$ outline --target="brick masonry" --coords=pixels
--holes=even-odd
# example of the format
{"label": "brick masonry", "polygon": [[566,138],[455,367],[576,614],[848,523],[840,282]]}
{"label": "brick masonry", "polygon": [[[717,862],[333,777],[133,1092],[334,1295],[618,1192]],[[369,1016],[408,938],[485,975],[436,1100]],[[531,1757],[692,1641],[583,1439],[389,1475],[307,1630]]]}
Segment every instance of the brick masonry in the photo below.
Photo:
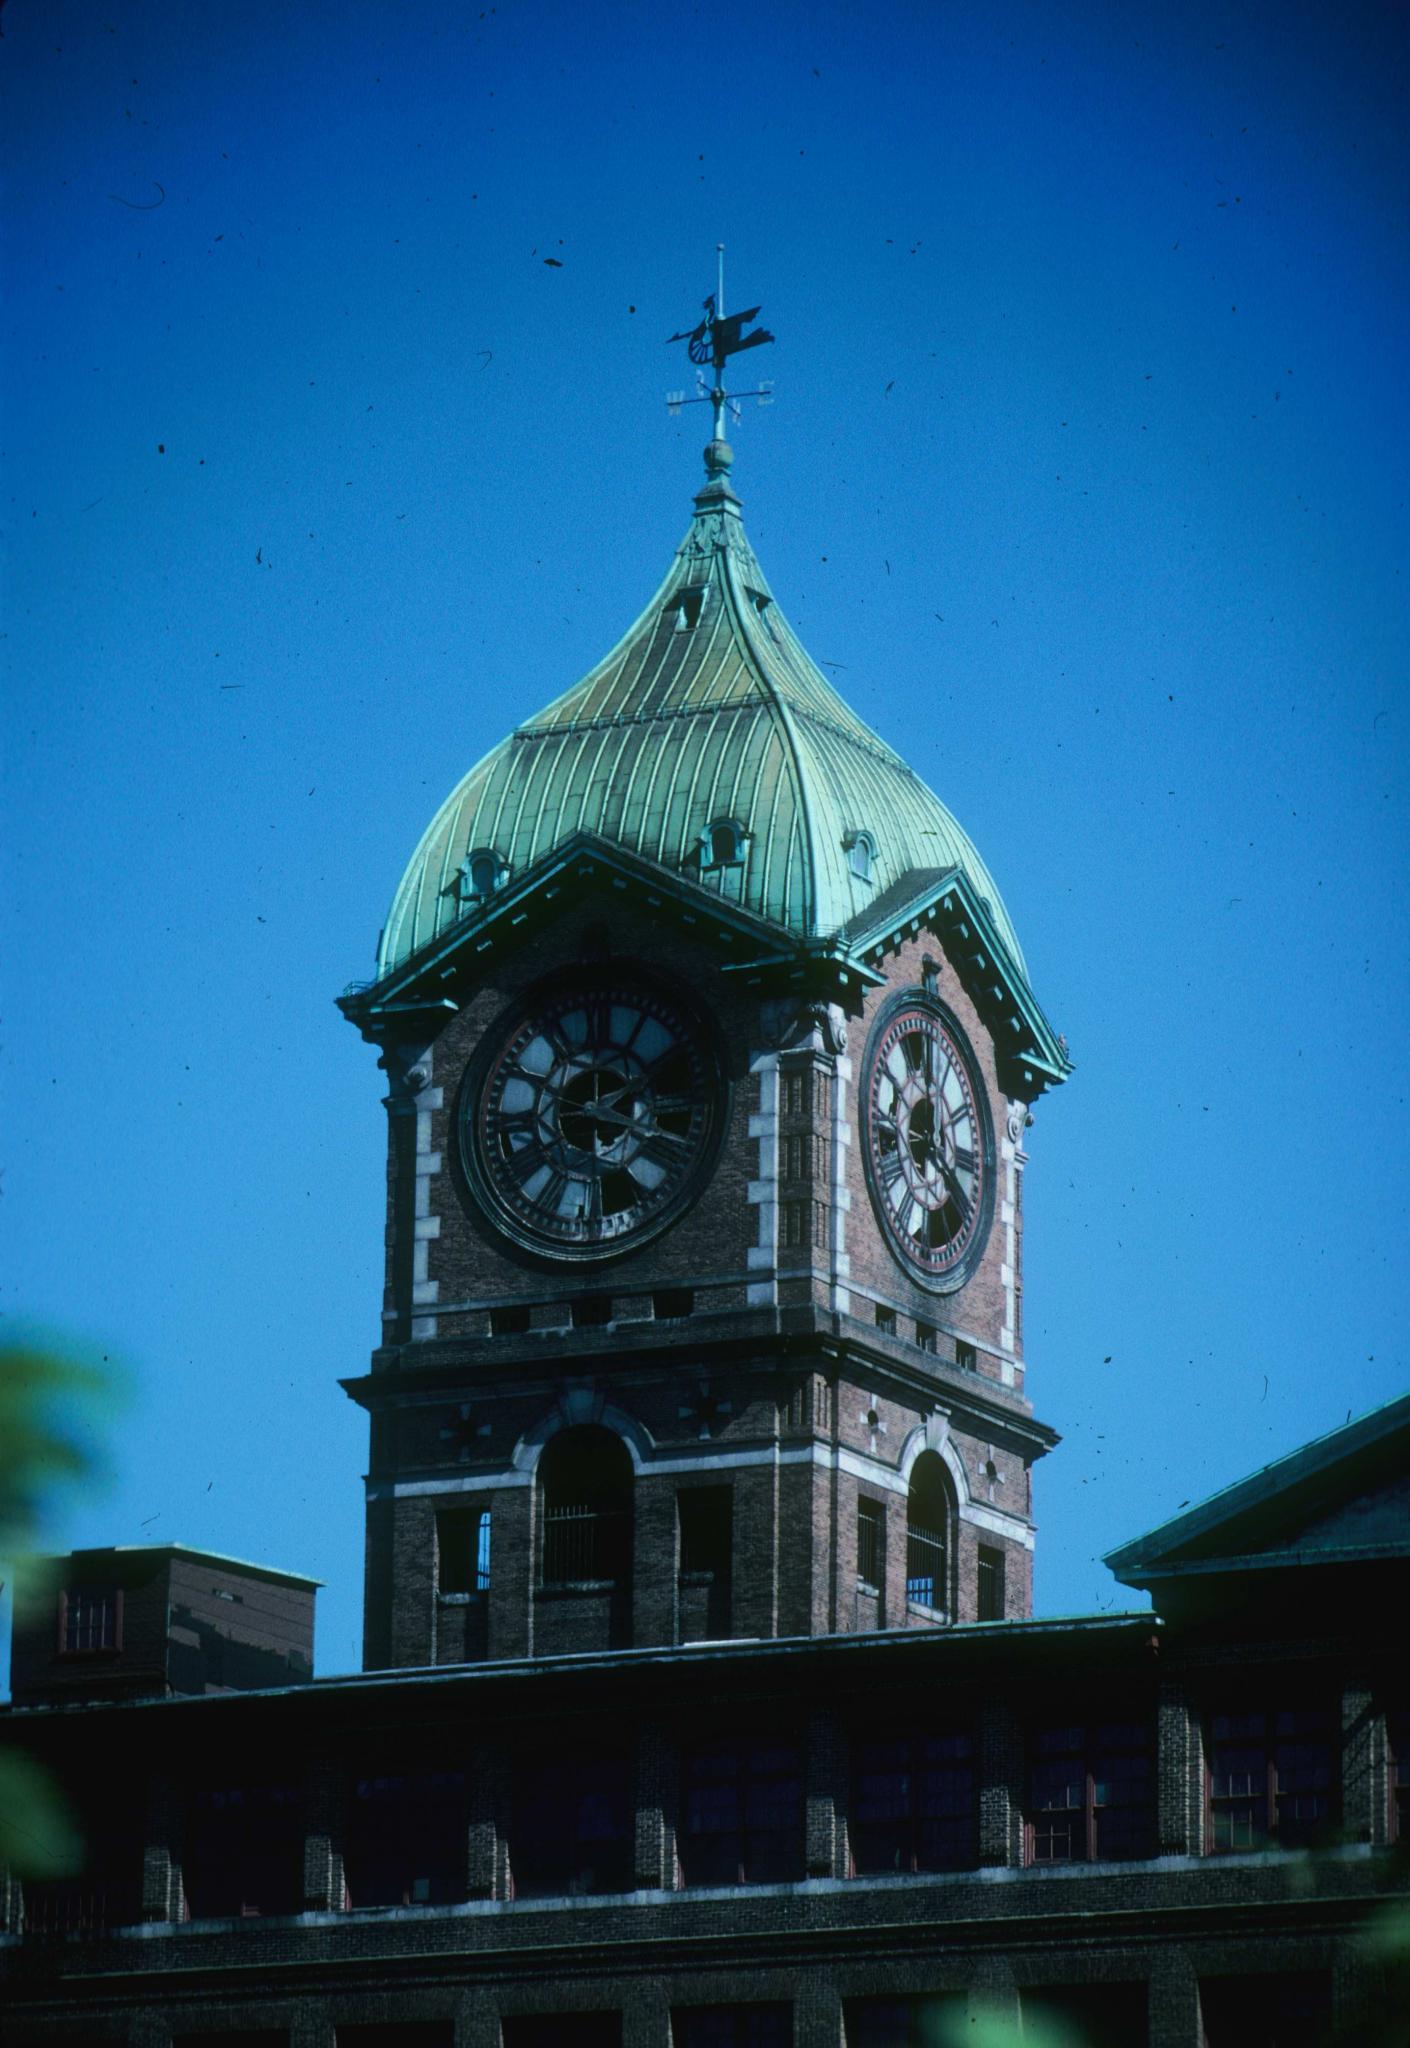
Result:
{"label": "brick masonry", "polygon": [[[1148,1616],[684,1651],[665,1661],[643,1653],[315,1685],[290,1692],[83,1710],[91,1782],[119,1776],[139,1794],[106,1852],[136,1917],[56,1947],[24,1931],[44,1889],[12,1886],[0,1953],[9,2041],[25,2048],[105,2040],[151,2045],[256,2026],[324,2045],[351,2024],[442,2022],[457,2041],[489,2044],[515,2015],[597,2011],[621,2015],[622,2038],[667,2048],[671,2012],[687,2005],[775,2000],[791,2008],[793,2041],[843,2048],[867,1998],[930,1997],[1023,2010],[1046,1991],[1084,1998],[1080,2011],[1135,2014],[1124,2047],[1195,2048],[1222,1989],[1296,1976],[1355,2039],[1370,2041],[1389,1990],[1384,1968],[1354,1929],[1404,1883],[1385,1798],[1386,1711],[1402,1697],[1393,1646],[1366,1633],[1370,1616],[1349,1599],[1332,1634],[1246,1635],[1238,1670],[1196,1629],[1181,1636]],[[1180,1832],[1204,1801],[1211,1716],[1252,1693],[1293,1706],[1323,1705],[1333,1732],[1335,1821],[1319,1851],[1218,1855]],[[1151,1838],[1129,1861],[1035,1863],[1029,1787],[1043,1727],[1124,1715],[1149,1732]],[[972,1742],[971,1845],[949,1871],[853,1876],[861,1742],[935,1727],[968,1732]],[[800,1792],[786,1873],[764,1882],[691,1887],[683,1871],[689,1758],[721,1736],[792,1746]],[[295,1787],[302,1816],[302,1911],[229,1920],[186,1920],[193,1794],[203,1785],[267,1783],[274,1774]],[[517,1898],[517,1787],[566,1750],[574,1756],[627,1759],[626,1889]],[[356,1789],[369,1772],[452,1772],[444,1820],[462,1844],[445,1903],[348,1908],[343,1873]],[[25,1740],[38,1756],[73,1754],[74,1713],[30,1715]]]}
{"label": "brick masonry", "polygon": [[[856,1124],[858,1081],[876,1013],[894,991],[920,990],[940,940],[921,926],[874,963],[880,986],[852,990],[849,1003],[753,988],[728,973],[709,939],[620,900],[576,905],[468,992],[438,1034],[389,1048],[388,1339],[353,1392],[371,1409],[366,1655],[369,1668],[608,1646],[623,1630],[602,1596],[550,1597],[538,1586],[537,1460],[549,1436],[572,1423],[574,1391],[630,1445],[636,1471],[629,1639],[642,1644],[690,1640],[700,1625],[682,1610],[675,1549],[677,1491],[708,1478],[733,1488],[733,1569],[726,1607],[734,1634],[765,1636],[935,1626],[906,1596],[906,1490],[918,1455],[942,1458],[953,1505],[945,1616],[975,1617],[979,1544],[1003,1554],[1005,1614],[1031,1612],[1031,1463],[1053,1439],[1031,1420],[1016,1329],[1017,1197],[1023,1108],[1002,1096],[991,1036],[963,982],[940,962],[940,992],[972,1048],[994,1131],[994,1217],[983,1253],[960,1287],[938,1293],[920,1285],[890,1249],[868,1191]],[[636,1250],[581,1266],[531,1259],[482,1217],[459,1159],[462,1104],[477,1051],[561,961],[606,955],[622,973],[647,972],[691,992],[719,1046],[723,1083],[718,1156],[694,1200],[668,1231]],[[482,1622],[437,1604],[434,1513],[463,1498],[484,1501],[492,1515],[494,1575]],[[857,1507],[864,1496],[884,1511],[887,1582],[874,1598],[856,1580]],[[587,1293],[601,1297],[601,1322],[577,1325],[573,1303]]]}

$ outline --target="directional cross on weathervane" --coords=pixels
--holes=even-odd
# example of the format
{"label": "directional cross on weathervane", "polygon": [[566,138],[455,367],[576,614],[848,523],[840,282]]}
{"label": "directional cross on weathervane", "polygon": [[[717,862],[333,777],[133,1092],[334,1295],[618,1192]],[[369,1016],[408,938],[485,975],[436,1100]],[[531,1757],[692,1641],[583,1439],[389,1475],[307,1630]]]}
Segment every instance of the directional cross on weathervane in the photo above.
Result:
{"label": "directional cross on weathervane", "polygon": [[[668,344],[685,341],[691,362],[697,366],[697,395],[689,398],[683,390],[667,393],[668,410],[674,417],[686,403],[711,402],[713,409],[713,441],[725,441],[724,422],[726,408],[736,419],[740,418],[737,399],[754,396],[761,405],[772,403],[773,383],[765,380],[750,391],[730,392],[724,388],[725,364],[730,356],[776,339],[769,331],[758,328],[747,334],[742,330],[760,314],[759,306],[726,316],[724,309],[724,244],[717,245],[718,269],[717,289],[703,303],[703,317],[696,327],[671,336]],[[708,386],[703,372],[706,366],[713,368],[713,382]]]}

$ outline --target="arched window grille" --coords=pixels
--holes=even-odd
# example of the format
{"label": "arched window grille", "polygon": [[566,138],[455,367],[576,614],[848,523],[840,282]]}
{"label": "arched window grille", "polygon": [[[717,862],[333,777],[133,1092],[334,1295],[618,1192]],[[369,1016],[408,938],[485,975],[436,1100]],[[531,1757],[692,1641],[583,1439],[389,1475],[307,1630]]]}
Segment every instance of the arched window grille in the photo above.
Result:
{"label": "arched window grille", "polygon": [[630,1574],[632,1546],[633,1471],[629,1454],[620,1438],[605,1428],[584,1425],[564,1431],[549,1442],[539,1463],[541,1519],[541,1583],[545,1586],[584,1584],[624,1585]]}
{"label": "arched window grille", "polygon": [[931,1450],[922,1453],[913,1467],[907,1499],[907,1600],[938,1612],[950,1610],[949,1580],[951,1552],[952,1500],[949,1479],[942,1458]]}

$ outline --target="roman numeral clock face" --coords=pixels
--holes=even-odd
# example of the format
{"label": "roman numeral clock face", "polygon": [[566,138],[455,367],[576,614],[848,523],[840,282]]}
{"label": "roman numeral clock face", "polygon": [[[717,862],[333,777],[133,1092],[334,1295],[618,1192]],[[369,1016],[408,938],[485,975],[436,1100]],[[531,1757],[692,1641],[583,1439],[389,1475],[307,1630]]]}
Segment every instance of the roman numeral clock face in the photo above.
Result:
{"label": "roman numeral clock face", "polygon": [[493,1036],[468,1077],[461,1110],[462,1156],[472,1191],[493,1222],[521,1246],[560,1258],[587,1260],[634,1246],[666,1226],[698,1190],[712,1154],[720,1120],[720,1072],[705,1030],[675,1001],[634,977],[568,985],[531,1003],[505,1033]]}
{"label": "roman numeral clock face", "polygon": [[989,1119],[975,1069],[957,1024],[928,999],[906,998],[882,1014],[869,1045],[862,1086],[864,1158],[873,1204],[894,1250],[918,1279],[935,1288],[957,1287],[982,1252],[992,1207],[992,1144]]}

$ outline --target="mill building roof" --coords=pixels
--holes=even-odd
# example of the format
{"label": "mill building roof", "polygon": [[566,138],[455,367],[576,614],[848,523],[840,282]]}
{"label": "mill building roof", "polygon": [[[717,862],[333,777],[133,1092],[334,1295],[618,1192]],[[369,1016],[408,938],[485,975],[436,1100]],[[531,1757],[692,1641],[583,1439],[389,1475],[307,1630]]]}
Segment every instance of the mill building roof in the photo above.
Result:
{"label": "mill building roof", "polygon": [[871,928],[887,903],[920,895],[928,881],[959,871],[968,879],[1020,981],[1027,979],[1017,937],[992,878],[962,827],[903,759],[853,712],[810,658],[776,602],[746,536],[728,471],[732,452],[718,440],[707,451],[708,482],[696,498],[694,518],[661,586],[619,642],[583,679],[516,729],[469,771],[437,811],[399,885],[379,946],[379,982],[457,924],[485,913],[495,892],[585,832],[650,860],[802,940],[851,940]]}

